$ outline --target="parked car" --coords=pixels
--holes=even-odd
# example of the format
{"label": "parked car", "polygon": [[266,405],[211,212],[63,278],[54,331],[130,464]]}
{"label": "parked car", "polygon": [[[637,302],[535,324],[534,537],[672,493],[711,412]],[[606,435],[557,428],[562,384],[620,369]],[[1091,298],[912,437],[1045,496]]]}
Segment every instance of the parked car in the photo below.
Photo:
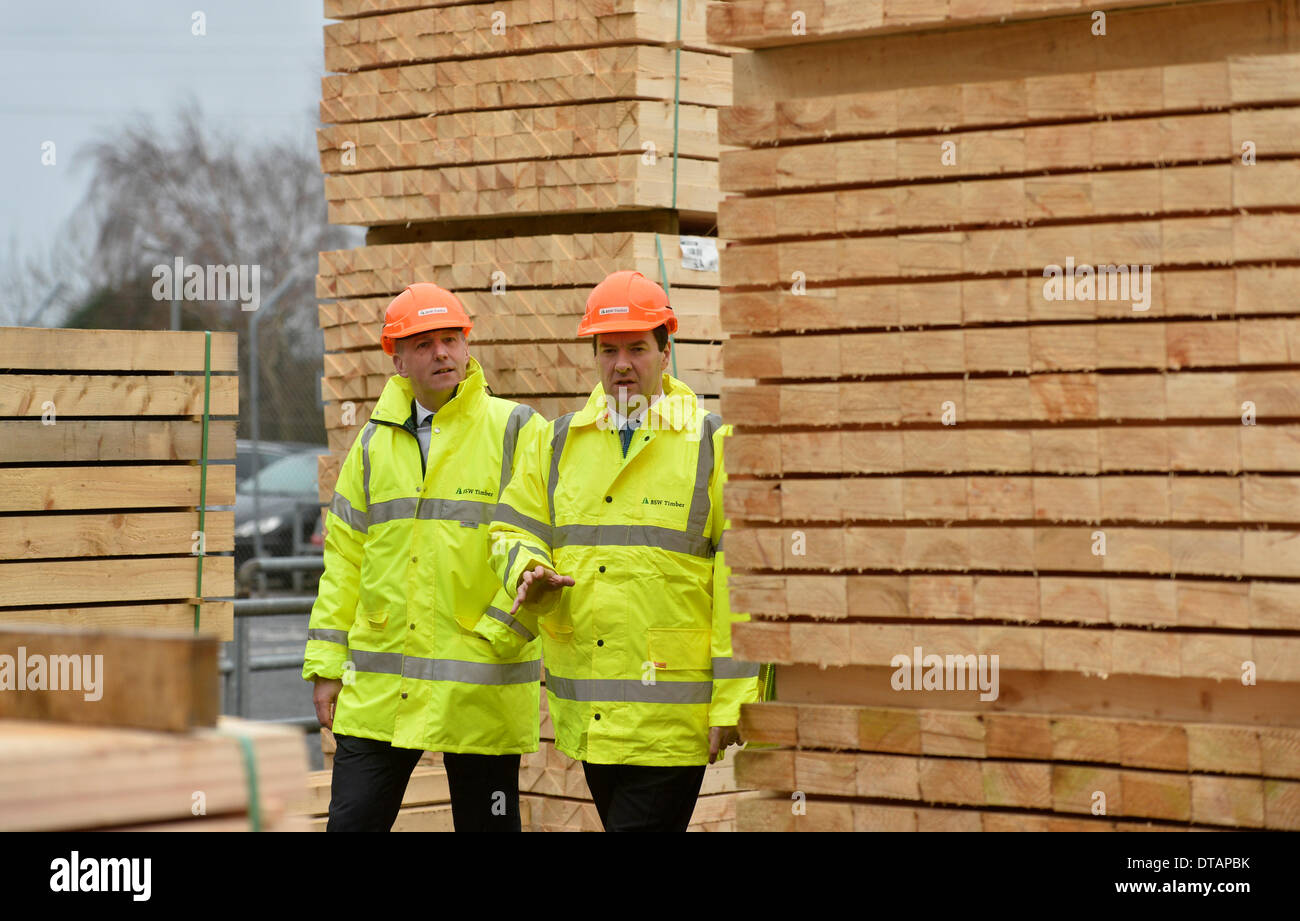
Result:
{"label": "parked car", "polygon": [[257,455],[259,470],[264,470],[277,460],[291,455],[305,452],[328,453],[327,446],[296,442],[264,441],[255,442],[250,439],[238,439],[236,443],[236,475],[237,487],[242,487],[246,480],[253,474],[254,456]]}
{"label": "parked car", "polygon": [[[256,475],[238,484],[235,509],[235,558],[237,567],[253,556],[255,544],[254,532],[260,531],[263,553],[268,556],[288,556],[300,552],[312,552],[311,539],[319,517],[319,501],[317,491],[317,456],[326,449],[312,445],[309,450],[296,452],[272,461]],[[254,513],[254,488],[259,492],[257,518]]]}

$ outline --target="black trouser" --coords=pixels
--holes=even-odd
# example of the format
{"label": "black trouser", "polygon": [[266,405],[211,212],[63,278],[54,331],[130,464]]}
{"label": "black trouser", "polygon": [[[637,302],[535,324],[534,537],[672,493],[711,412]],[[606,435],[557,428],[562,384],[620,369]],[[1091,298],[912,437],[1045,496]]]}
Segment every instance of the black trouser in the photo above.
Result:
{"label": "black trouser", "polygon": [[605,765],[582,762],[587,783],[606,831],[685,831],[692,816],[707,766],[665,766]]}
{"label": "black trouser", "polygon": [[[330,811],[326,831],[390,831],[396,818],[411,774],[423,751],[394,747],[387,742],[335,734],[336,748],[332,777]],[[521,831],[518,789],[520,755],[446,754],[443,759],[448,779],[455,831]]]}

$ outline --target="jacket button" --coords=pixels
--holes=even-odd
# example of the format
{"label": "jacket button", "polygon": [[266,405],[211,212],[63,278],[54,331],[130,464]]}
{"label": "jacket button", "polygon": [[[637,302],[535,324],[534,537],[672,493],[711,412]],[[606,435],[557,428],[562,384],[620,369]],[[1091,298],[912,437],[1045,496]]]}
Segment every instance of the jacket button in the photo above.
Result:
{"label": "jacket button", "polygon": [[440,428],[436,427],[433,430],[435,434],[438,433],[440,433]]}
{"label": "jacket button", "polygon": [[406,692],[402,692],[404,693],[401,693],[401,698],[403,699],[407,699],[408,694]]}
{"label": "jacket button", "polygon": [[594,716],[595,721],[596,720],[600,720],[601,719],[601,715],[597,712]]}
{"label": "jacket button", "polygon": [[411,562],[413,563],[417,562],[417,557],[413,556],[412,558],[411,556]]}
{"label": "jacket button", "polygon": [[596,643],[597,647],[605,645],[604,644],[602,639],[598,639]]}
{"label": "jacket button", "polygon": [[416,627],[415,624],[410,624],[410,628],[411,630],[415,630]]}
{"label": "jacket button", "polygon": [[610,503],[614,500],[612,500],[612,496],[607,495],[604,500],[608,503]]}
{"label": "jacket button", "polygon": [[604,573],[606,571],[606,567],[603,565],[601,565],[598,570],[600,573]]}

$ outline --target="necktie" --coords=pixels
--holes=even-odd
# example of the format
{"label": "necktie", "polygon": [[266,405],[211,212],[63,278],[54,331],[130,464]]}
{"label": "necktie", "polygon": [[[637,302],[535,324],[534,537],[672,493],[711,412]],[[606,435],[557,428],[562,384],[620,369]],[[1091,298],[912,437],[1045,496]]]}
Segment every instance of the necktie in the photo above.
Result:
{"label": "necktie", "polygon": [[637,422],[628,422],[620,430],[623,456],[626,458],[634,432],[637,426]]}
{"label": "necktie", "polygon": [[423,422],[417,425],[417,439],[419,443],[422,455],[423,462],[427,463],[427,458],[429,450],[431,438],[432,420],[433,416],[431,415],[425,418]]}

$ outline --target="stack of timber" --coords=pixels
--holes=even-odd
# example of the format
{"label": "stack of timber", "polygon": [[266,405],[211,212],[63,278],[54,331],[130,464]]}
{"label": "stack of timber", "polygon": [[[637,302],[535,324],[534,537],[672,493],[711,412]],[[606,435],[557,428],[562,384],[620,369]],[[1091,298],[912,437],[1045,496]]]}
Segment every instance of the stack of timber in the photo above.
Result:
{"label": "stack of timber", "polygon": [[720,112],[721,157],[722,312],[725,374],[723,417],[737,427],[726,454],[732,605],[754,617],[733,631],[736,656],[777,663],[777,701],[743,707],[746,738],[781,746],[739,755],[736,780],[770,793],[739,806],[739,830],[1039,830],[1300,828],[1300,301],[1300,2],[1279,0],[1191,4],[1070,3],[732,0],[709,10],[709,39],[756,50],[735,57],[735,105]]}
{"label": "stack of timber", "polygon": [[305,830],[305,822],[290,815],[289,805],[303,798],[306,787],[306,753],[300,731],[218,716],[218,638],[211,635],[164,635],[157,631],[87,630],[45,626],[9,626],[0,632],[0,830],[152,830],[175,831]]}
{"label": "stack of timber", "polygon": [[322,395],[332,458],[320,460],[322,499],[328,501],[339,461],[366,422],[393,364],[378,346],[385,305],[408,284],[429,280],[455,291],[475,321],[470,347],[495,394],[531,405],[549,419],[579,408],[597,381],[590,345],[574,336],[589,290],[610,272],[632,268],[669,287],[681,323],[676,340],[676,373],[716,411],[721,387],[716,258],[719,147],[716,112],[731,101],[730,50],[705,41],[707,0],[683,0],[679,25],[676,6],[653,0],[513,0],[492,3],[455,0],[328,0],[325,62],[318,141],[331,221],[369,227],[365,247],[321,254],[317,287],[326,350]]}
{"label": "stack of timber", "polygon": [[204,471],[205,333],[5,328],[0,329],[0,522],[0,623],[30,622],[103,628],[182,627],[231,639],[233,604],[217,600],[234,595],[233,512],[212,510],[235,505],[235,436],[238,395],[236,335],[212,333],[206,479]]}
{"label": "stack of timber", "polygon": [[[289,805],[302,799],[306,781],[306,755],[300,730],[222,716],[216,727],[173,733],[102,727],[77,727],[50,722],[0,720],[0,830],[237,831],[303,831],[306,824],[290,812]],[[250,740],[256,773],[257,812],[252,814],[247,759],[240,737]]]}

